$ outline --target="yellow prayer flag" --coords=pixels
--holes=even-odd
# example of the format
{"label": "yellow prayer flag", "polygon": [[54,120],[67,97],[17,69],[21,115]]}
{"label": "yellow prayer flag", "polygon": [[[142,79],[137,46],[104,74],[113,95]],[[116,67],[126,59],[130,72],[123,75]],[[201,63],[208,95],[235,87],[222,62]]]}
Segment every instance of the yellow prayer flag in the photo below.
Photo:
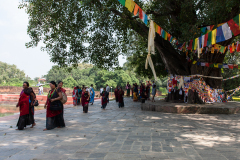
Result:
{"label": "yellow prayer flag", "polygon": [[232,45],[232,51],[235,51],[235,46],[233,42]]}
{"label": "yellow prayer flag", "polygon": [[214,67],[217,68],[218,68],[218,64],[216,63],[214,63]]}
{"label": "yellow prayer flag", "polygon": [[196,64],[197,62],[198,61],[193,61],[193,64]]}
{"label": "yellow prayer flag", "polygon": [[130,9],[129,7],[128,9],[132,14],[135,4],[136,3],[132,0],[131,1]]}
{"label": "yellow prayer flag", "polygon": [[216,39],[217,29],[214,29],[212,32],[212,44],[216,44]]}
{"label": "yellow prayer flag", "polygon": [[158,26],[154,21],[155,32],[159,31],[158,30]]}
{"label": "yellow prayer flag", "polygon": [[131,6],[131,0],[126,0],[125,3],[125,7],[129,9]]}
{"label": "yellow prayer flag", "polygon": [[196,38],[195,41],[194,46],[194,50],[198,49],[197,48],[198,42],[198,38]]}
{"label": "yellow prayer flag", "polygon": [[137,15],[139,8],[140,7],[136,4],[135,3],[134,13],[135,17]]}
{"label": "yellow prayer flag", "polygon": [[214,53],[214,47],[211,48],[211,53]]}

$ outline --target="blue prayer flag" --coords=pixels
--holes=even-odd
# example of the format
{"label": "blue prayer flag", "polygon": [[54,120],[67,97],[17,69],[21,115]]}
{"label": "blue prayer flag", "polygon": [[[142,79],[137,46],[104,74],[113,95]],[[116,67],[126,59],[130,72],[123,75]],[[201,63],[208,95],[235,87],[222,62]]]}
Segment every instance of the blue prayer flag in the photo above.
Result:
{"label": "blue prayer flag", "polygon": [[219,26],[217,29],[216,42],[217,43],[224,41],[225,41],[225,38],[223,33],[222,26]]}

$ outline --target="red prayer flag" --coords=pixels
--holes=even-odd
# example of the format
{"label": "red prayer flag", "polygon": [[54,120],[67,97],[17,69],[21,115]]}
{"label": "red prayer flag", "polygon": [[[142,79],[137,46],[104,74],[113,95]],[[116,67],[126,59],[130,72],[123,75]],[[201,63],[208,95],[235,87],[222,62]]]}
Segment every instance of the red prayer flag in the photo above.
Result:
{"label": "red prayer flag", "polygon": [[205,66],[208,67],[209,67],[209,63],[205,63]]}
{"label": "red prayer flag", "polygon": [[238,44],[236,49],[238,53],[239,51],[240,53],[240,44]]}
{"label": "red prayer flag", "polygon": [[229,69],[233,69],[233,65],[231,64],[228,65]]}
{"label": "red prayer flag", "polygon": [[233,19],[232,19],[227,22],[231,30],[235,37],[236,36],[240,34],[240,30],[238,24],[235,23]]}
{"label": "red prayer flag", "polygon": [[233,68],[237,68],[238,70],[238,66],[239,65],[235,64],[234,63]]}
{"label": "red prayer flag", "polygon": [[188,50],[191,50],[192,48],[193,39],[192,41],[191,39],[188,46]]}
{"label": "red prayer flag", "polygon": [[233,53],[233,50],[231,45],[230,48],[230,53]]}
{"label": "red prayer flag", "polygon": [[139,18],[142,19],[143,19],[142,9],[139,7]]}
{"label": "red prayer flag", "polygon": [[204,39],[205,38],[204,42],[203,46],[204,45],[203,47],[206,47],[207,45],[208,38],[208,34],[205,34],[205,35]]}

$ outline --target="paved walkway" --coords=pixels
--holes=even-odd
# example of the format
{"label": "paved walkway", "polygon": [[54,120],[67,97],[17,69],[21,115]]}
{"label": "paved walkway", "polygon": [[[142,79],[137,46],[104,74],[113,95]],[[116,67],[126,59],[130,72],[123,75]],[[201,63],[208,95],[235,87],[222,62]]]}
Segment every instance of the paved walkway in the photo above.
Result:
{"label": "paved walkway", "polygon": [[89,114],[82,113],[82,107],[65,108],[65,118],[66,128],[47,131],[42,131],[45,127],[45,113],[35,115],[37,126],[32,129],[28,128],[22,131],[15,131],[17,119],[0,122],[0,159],[58,159],[107,159],[111,160],[118,159],[124,159],[128,160],[135,159],[155,159],[204,160],[231,160],[240,159],[240,131],[239,114],[235,115],[199,115],[175,114],[156,112],[141,111],[140,107],[140,103],[134,103],[130,98],[125,98],[125,108],[118,108],[115,102],[112,100],[105,111],[100,109],[100,102],[96,102],[94,105],[89,107]]}

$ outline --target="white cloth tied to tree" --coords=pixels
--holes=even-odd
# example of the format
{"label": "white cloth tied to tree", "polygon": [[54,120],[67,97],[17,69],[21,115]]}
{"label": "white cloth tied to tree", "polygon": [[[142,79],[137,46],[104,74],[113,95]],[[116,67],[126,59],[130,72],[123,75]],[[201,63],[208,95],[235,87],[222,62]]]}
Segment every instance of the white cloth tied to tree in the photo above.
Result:
{"label": "white cloth tied to tree", "polygon": [[155,30],[154,23],[151,19],[150,24],[149,30],[148,41],[148,54],[146,59],[145,68],[146,69],[148,69],[148,65],[149,63],[150,67],[152,70],[155,80],[157,79],[153,63],[151,57],[151,53],[154,54],[155,54],[154,40],[155,38]]}
{"label": "white cloth tied to tree", "polygon": [[178,89],[181,89],[181,87],[184,88],[184,83],[183,76],[181,76],[179,86],[178,84]]}

